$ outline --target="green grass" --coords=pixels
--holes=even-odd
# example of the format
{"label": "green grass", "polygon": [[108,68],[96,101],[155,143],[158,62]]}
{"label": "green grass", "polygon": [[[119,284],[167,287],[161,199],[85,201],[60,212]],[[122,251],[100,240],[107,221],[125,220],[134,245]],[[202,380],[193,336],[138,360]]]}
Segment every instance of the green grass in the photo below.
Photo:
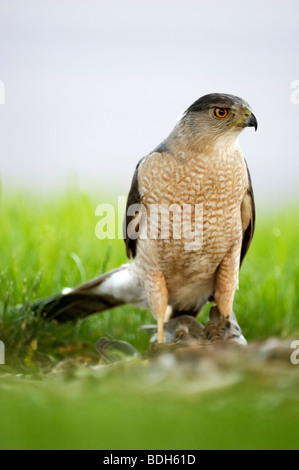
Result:
{"label": "green grass", "polygon": [[[0,448],[77,448],[122,449],[261,448],[297,448],[298,444],[296,439],[299,411],[296,399],[297,382],[286,377],[269,376],[251,371],[236,382],[228,383],[221,377],[221,387],[212,387],[209,391],[198,388],[191,393],[182,386],[182,377],[164,380],[171,385],[165,388],[153,380],[149,386],[139,363],[105,372],[91,369],[99,360],[94,345],[101,335],[126,340],[143,352],[148,348],[149,340],[147,334],[137,330],[143,323],[154,323],[150,312],[137,310],[127,306],[72,323],[61,325],[31,316],[30,305],[33,300],[59,292],[63,287],[73,286],[126,262],[123,240],[98,240],[95,235],[96,218],[95,209],[105,198],[70,192],[46,198],[23,192],[5,195],[0,200],[1,229],[0,234],[0,340],[4,341],[6,349],[6,365],[0,365]],[[271,214],[258,212],[256,234],[240,274],[240,286],[235,297],[235,311],[244,334],[249,341],[265,339],[271,336],[299,339],[299,256],[297,244],[299,233],[298,207],[290,207]],[[77,365],[68,373],[53,373],[64,359],[84,362],[88,367]],[[201,384],[202,378],[195,374],[194,382]],[[290,374],[297,368],[291,365]],[[208,317],[206,308],[202,317]]]}

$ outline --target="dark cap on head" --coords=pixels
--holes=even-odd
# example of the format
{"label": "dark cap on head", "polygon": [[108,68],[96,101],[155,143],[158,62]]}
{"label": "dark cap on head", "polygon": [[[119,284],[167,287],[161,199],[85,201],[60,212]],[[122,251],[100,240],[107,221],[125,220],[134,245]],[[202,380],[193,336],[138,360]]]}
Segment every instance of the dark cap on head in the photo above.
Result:
{"label": "dark cap on head", "polygon": [[250,108],[248,103],[241,98],[233,95],[228,94],[216,93],[208,94],[200,98],[191,105],[186,111],[186,113],[191,112],[199,112],[205,110],[210,109],[216,106],[223,107],[232,107],[230,106],[246,107]]}

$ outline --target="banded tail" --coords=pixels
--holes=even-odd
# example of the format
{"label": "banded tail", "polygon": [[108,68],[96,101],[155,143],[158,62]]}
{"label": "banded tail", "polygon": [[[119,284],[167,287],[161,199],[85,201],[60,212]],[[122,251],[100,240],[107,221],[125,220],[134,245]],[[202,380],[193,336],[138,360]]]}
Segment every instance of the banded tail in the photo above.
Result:
{"label": "banded tail", "polygon": [[32,306],[32,310],[39,313],[46,318],[54,318],[59,322],[64,322],[85,317],[91,314],[104,311],[127,303],[145,308],[147,307],[146,293],[142,284],[137,277],[132,268],[132,264],[127,264],[106,273],[96,278],[73,289],[68,290],[65,292],[38,300]]}

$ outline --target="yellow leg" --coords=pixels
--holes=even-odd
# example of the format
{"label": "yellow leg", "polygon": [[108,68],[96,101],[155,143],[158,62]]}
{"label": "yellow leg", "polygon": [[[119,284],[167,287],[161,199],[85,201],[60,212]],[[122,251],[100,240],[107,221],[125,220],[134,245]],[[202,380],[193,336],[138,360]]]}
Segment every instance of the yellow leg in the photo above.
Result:
{"label": "yellow leg", "polygon": [[158,342],[163,344],[164,340],[164,321],[168,303],[168,292],[165,279],[163,273],[159,271],[154,271],[147,274],[147,278],[145,284],[150,306],[152,310],[153,316],[157,319],[158,327]]}
{"label": "yellow leg", "polygon": [[164,343],[164,317],[160,317],[159,319],[158,317],[158,343]]}

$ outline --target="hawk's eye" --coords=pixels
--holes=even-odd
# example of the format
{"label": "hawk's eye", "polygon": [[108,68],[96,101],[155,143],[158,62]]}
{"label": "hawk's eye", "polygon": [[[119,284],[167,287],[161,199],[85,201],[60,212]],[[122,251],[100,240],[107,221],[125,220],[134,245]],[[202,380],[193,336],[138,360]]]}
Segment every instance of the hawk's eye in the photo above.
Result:
{"label": "hawk's eye", "polygon": [[214,115],[218,118],[225,118],[228,114],[228,109],[224,108],[215,108],[214,111]]}

